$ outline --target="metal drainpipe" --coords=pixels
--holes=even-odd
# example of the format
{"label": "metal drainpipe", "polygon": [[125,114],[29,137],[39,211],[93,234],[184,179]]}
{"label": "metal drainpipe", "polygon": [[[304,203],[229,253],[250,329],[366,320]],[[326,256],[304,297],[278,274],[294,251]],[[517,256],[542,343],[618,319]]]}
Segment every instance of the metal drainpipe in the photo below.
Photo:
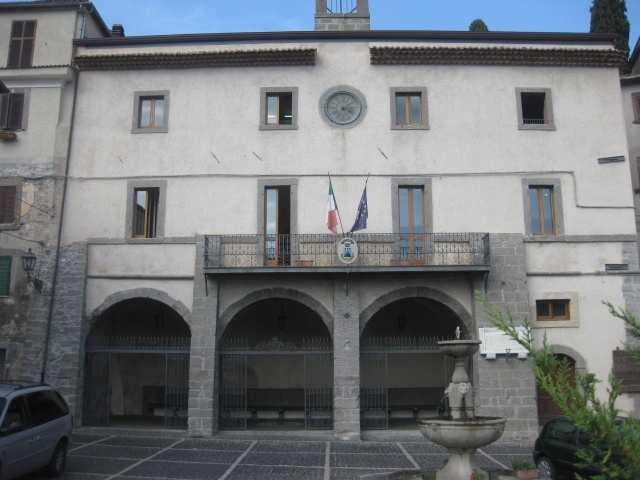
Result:
{"label": "metal drainpipe", "polygon": [[51,329],[53,316],[53,310],[55,302],[57,281],[58,277],[60,259],[61,243],[68,181],[72,143],[75,124],[76,105],[79,82],[79,72],[77,67],[72,66],[74,73],[74,89],[70,122],[70,129],[69,133],[66,160],[65,171],[63,179],[63,184],[59,223],[58,228],[56,244],[56,251],[54,261],[54,267],[52,279],[50,300],[49,303],[42,361],[41,377],[40,380],[44,384],[47,371],[47,363],[50,346]]}

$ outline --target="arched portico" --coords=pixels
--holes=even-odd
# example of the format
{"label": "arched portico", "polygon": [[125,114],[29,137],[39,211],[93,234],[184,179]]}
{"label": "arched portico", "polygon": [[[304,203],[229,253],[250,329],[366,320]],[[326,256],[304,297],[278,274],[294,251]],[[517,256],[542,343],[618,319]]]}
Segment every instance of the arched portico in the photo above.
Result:
{"label": "arched portico", "polygon": [[190,317],[188,309],[162,292],[150,288],[117,293],[111,296],[89,317],[86,329],[84,379],[84,424],[89,425],[157,427],[164,428],[186,428],[187,422],[189,383],[189,366],[191,335],[190,327],[185,319]]}
{"label": "arched portico", "polygon": [[221,319],[222,333],[217,344],[220,355],[219,395],[220,427],[224,429],[272,429],[281,430],[304,429],[330,429],[333,424],[333,348],[329,326],[330,316],[319,303],[307,296],[291,290],[273,289],[254,293],[228,308]]}
{"label": "arched portico", "polygon": [[429,288],[408,288],[393,292],[380,298],[362,312],[361,321],[360,373],[361,377],[361,424],[363,429],[415,428],[417,419],[422,416],[432,416],[438,413],[453,367],[452,362],[441,353],[437,341],[454,338],[458,327],[463,331],[465,336],[470,336],[471,317],[461,305],[447,295]]}

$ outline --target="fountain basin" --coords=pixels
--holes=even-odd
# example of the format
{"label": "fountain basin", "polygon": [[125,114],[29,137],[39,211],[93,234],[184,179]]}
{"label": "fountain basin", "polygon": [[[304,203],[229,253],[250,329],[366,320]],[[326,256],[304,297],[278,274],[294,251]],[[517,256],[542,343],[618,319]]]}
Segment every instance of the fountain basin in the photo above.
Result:
{"label": "fountain basin", "polygon": [[433,442],[446,448],[452,450],[474,450],[495,442],[503,435],[507,419],[503,418],[486,417],[475,417],[477,418],[466,420],[454,420],[439,418],[431,418],[421,419],[418,423],[420,429],[424,436]]}
{"label": "fountain basin", "polygon": [[441,341],[437,343],[440,348],[440,351],[445,354],[457,358],[469,357],[477,351],[481,342],[477,340],[454,340],[450,341]]}

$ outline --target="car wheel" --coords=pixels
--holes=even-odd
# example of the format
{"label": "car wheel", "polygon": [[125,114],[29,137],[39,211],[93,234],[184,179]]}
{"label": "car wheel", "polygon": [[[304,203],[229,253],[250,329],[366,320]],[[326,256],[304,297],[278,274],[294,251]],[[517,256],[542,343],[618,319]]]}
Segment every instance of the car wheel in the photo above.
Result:
{"label": "car wheel", "polygon": [[47,477],[54,478],[60,477],[64,473],[66,465],[67,453],[67,446],[66,442],[62,441],[58,443],[46,470]]}
{"label": "car wheel", "polygon": [[553,464],[549,459],[545,457],[541,457],[537,462],[537,466],[539,473],[541,479],[550,480],[554,480],[558,478],[556,474],[556,470]]}

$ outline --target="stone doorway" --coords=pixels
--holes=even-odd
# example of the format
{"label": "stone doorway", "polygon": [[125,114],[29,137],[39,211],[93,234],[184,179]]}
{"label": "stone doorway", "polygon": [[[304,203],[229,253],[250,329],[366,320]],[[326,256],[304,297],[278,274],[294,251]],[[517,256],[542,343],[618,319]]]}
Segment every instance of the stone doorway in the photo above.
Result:
{"label": "stone doorway", "polygon": [[187,429],[190,340],[190,330],[180,315],[164,304],[151,299],[132,299],[118,303],[102,314],[87,337],[85,349],[83,424],[91,426],[112,426]]}
{"label": "stone doorway", "polygon": [[415,429],[417,418],[437,415],[442,406],[444,391],[452,373],[453,363],[440,352],[437,342],[454,338],[457,326],[466,331],[463,323],[456,314],[443,304],[424,298],[412,298],[395,301],[379,310],[366,325],[361,338],[360,372],[361,378],[361,429]]}
{"label": "stone doorway", "polygon": [[220,341],[220,425],[221,429],[244,430],[308,430],[333,428],[333,354],[332,341],[329,331],[319,315],[301,303],[286,299],[269,299],[255,303],[237,314],[226,329]]}

